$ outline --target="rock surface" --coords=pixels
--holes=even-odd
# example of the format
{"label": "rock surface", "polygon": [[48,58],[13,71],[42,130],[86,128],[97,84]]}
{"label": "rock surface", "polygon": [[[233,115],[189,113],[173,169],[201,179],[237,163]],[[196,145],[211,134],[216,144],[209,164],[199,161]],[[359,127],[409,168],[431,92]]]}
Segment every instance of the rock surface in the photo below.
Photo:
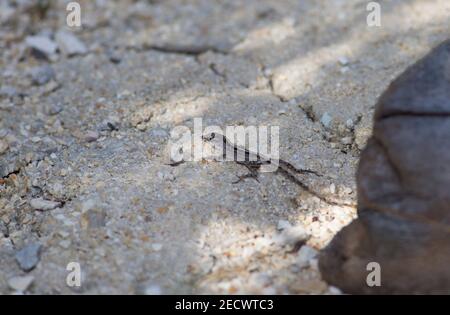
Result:
{"label": "rock surface", "polygon": [[[342,230],[321,255],[320,268],[325,279],[349,293],[450,293],[450,143],[450,40],[443,43],[397,78],[380,98],[376,109],[373,135],[361,156],[357,178],[358,190],[358,219]],[[381,287],[369,287],[366,283],[367,272],[366,267],[369,262],[378,262],[381,267]]]}

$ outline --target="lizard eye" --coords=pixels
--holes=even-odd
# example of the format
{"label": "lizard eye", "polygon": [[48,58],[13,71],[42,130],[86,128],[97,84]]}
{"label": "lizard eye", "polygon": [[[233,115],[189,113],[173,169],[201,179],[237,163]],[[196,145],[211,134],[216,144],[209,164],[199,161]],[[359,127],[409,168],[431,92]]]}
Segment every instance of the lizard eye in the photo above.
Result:
{"label": "lizard eye", "polygon": [[210,141],[215,138],[215,133],[211,133],[209,134],[208,134],[204,136],[202,136],[203,139],[207,141]]}

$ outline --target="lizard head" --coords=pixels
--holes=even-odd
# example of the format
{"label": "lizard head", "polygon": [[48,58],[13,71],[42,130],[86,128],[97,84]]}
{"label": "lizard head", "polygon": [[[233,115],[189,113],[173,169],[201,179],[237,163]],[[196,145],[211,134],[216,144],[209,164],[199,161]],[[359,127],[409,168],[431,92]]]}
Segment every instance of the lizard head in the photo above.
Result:
{"label": "lizard head", "polygon": [[209,142],[220,143],[226,143],[226,138],[223,134],[216,132],[212,132],[208,133],[205,133],[202,137],[203,141]]}
{"label": "lizard head", "polygon": [[211,132],[213,133],[206,134],[202,136],[202,139],[205,141],[209,141],[213,140],[216,136],[216,133],[215,132]]}

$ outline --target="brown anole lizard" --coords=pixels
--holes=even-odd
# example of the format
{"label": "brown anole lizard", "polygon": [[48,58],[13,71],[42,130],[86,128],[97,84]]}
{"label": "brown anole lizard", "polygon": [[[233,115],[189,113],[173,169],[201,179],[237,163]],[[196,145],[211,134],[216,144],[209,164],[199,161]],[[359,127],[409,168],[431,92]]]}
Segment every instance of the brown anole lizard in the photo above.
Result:
{"label": "brown anole lizard", "polygon": [[[239,178],[234,184],[238,183],[246,178],[252,178],[258,181],[258,171],[262,166],[273,163],[273,159],[268,158],[256,153],[250,151],[245,148],[237,146],[227,139],[224,135],[217,133],[211,133],[202,137],[205,142],[213,142],[223,149],[222,153],[220,154],[223,160],[227,160],[227,153],[232,153],[233,155],[232,160],[241,165],[245,166],[249,171],[249,173],[239,177]],[[345,206],[354,207],[354,204],[333,200],[312,189],[306,184],[297,178],[298,175],[308,175],[323,176],[314,171],[306,169],[298,169],[291,164],[281,159],[276,160],[278,167],[275,172],[281,174],[291,181],[299,186],[304,190],[323,201],[331,205]]]}

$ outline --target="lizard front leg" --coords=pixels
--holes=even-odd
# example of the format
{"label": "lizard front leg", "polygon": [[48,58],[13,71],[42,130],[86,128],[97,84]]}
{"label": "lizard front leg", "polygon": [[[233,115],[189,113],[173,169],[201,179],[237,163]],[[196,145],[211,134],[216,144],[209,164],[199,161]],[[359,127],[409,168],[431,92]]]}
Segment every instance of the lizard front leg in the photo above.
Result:
{"label": "lizard front leg", "polygon": [[260,166],[260,164],[257,164],[249,162],[237,162],[237,163],[246,167],[249,171],[249,173],[242,175],[238,176],[238,180],[233,182],[233,184],[236,184],[247,178],[252,178],[258,182],[259,182],[258,177],[258,170]]}

